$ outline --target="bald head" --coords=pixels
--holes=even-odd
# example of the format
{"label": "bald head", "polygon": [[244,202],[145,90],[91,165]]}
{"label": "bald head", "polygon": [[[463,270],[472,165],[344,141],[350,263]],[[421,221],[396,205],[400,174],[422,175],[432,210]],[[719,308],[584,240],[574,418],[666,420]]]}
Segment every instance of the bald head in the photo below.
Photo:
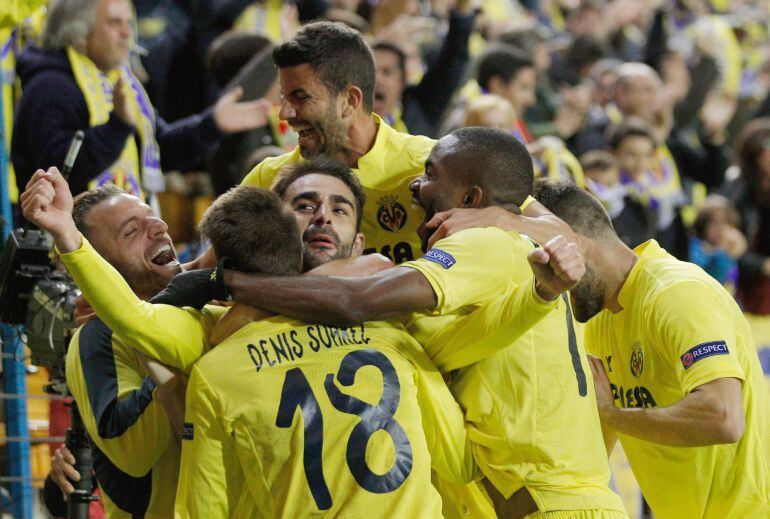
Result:
{"label": "bald head", "polygon": [[662,82],[657,72],[646,64],[637,62],[625,63],[617,68],[617,78],[615,83],[613,100],[624,115],[642,117],[651,123],[654,112],[658,105],[658,97],[661,93]]}

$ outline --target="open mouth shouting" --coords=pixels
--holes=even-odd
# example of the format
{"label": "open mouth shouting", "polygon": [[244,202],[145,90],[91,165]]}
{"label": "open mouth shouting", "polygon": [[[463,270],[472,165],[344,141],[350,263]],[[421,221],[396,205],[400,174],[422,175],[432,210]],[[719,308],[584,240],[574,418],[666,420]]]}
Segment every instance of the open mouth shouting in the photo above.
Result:
{"label": "open mouth shouting", "polygon": [[157,245],[149,251],[148,258],[152,264],[160,267],[167,268],[178,269],[180,265],[177,259],[176,254],[170,242],[166,241]]}

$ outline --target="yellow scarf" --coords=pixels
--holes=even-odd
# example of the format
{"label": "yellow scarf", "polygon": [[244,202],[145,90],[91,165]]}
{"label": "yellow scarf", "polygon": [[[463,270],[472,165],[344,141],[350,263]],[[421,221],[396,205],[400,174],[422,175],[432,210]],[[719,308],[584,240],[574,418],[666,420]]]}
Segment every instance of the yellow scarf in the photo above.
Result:
{"label": "yellow scarf", "polygon": [[233,26],[234,30],[253,32],[255,31],[268,37],[274,42],[278,42],[282,41],[281,14],[282,0],[266,0],[265,2],[259,3],[255,3],[245,8],[243,12],[237,18]]}
{"label": "yellow scarf", "polygon": [[160,169],[160,158],[158,145],[155,136],[155,114],[145,91],[128,66],[122,66],[106,75],[87,57],[69,46],[67,53],[76,81],[85,97],[89,112],[89,126],[97,126],[107,123],[113,108],[112,99],[112,89],[120,76],[129,87],[130,93],[128,97],[129,107],[138,123],[137,127],[141,149],[137,145],[137,141],[133,136],[129,136],[118,160],[107,169],[99,174],[88,186],[92,188],[107,184],[113,184],[140,198],[144,197],[144,190],[153,193],[164,191],[163,175]]}
{"label": "yellow scarf", "polygon": [[7,161],[8,183],[7,187],[11,203],[17,203],[19,194],[16,183],[15,174],[9,159],[10,151],[15,97],[14,93],[15,75],[15,49],[17,41],[17,32],[10,29],[0,29],[0,96],[2,96],[2,114],[0,114],[0,134],[3,138],[1,145],[5,147],[5,157]]}

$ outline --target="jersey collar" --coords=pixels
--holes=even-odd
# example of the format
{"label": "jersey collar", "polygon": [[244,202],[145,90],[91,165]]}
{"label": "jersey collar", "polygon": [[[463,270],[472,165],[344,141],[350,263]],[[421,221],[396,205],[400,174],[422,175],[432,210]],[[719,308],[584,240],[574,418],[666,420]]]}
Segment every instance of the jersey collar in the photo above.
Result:
{"label": "jersey collar", "polygon": [[377,169],[376,162],[382,158],[383,152],[392,134],[396,131],[386,124],[380,116],[375,113],[371,113],[377,127],[377,131],[374,144],[370,150],[358,159],[358,167],[354,170],[361,171],[371,167]]}
{"label": "jersey collar", "polygon": [[665,256],[666,252],[660,246],[656,240],[652,239],[643,243],[635,248],[634,252],[638,257],[638,259],[632,268],[626,280],[618,293],[618,302],[624,309],[629,308],[633,301],[641,277],[641,273],[650,262],[661,257]]}

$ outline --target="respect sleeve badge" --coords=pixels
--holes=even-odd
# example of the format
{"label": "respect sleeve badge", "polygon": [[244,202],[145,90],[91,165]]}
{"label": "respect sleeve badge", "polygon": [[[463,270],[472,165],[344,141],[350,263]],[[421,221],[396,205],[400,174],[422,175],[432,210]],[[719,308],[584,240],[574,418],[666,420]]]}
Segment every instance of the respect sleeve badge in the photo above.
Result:
{"label": "respect sleeve badge", "polygon": [[715,355],[724,355],[729,354],[729,351],[725,341],[710,341],[712,342],[703,343],[693,347],[679,357],[685,369],[687,369],[700,360]]}

